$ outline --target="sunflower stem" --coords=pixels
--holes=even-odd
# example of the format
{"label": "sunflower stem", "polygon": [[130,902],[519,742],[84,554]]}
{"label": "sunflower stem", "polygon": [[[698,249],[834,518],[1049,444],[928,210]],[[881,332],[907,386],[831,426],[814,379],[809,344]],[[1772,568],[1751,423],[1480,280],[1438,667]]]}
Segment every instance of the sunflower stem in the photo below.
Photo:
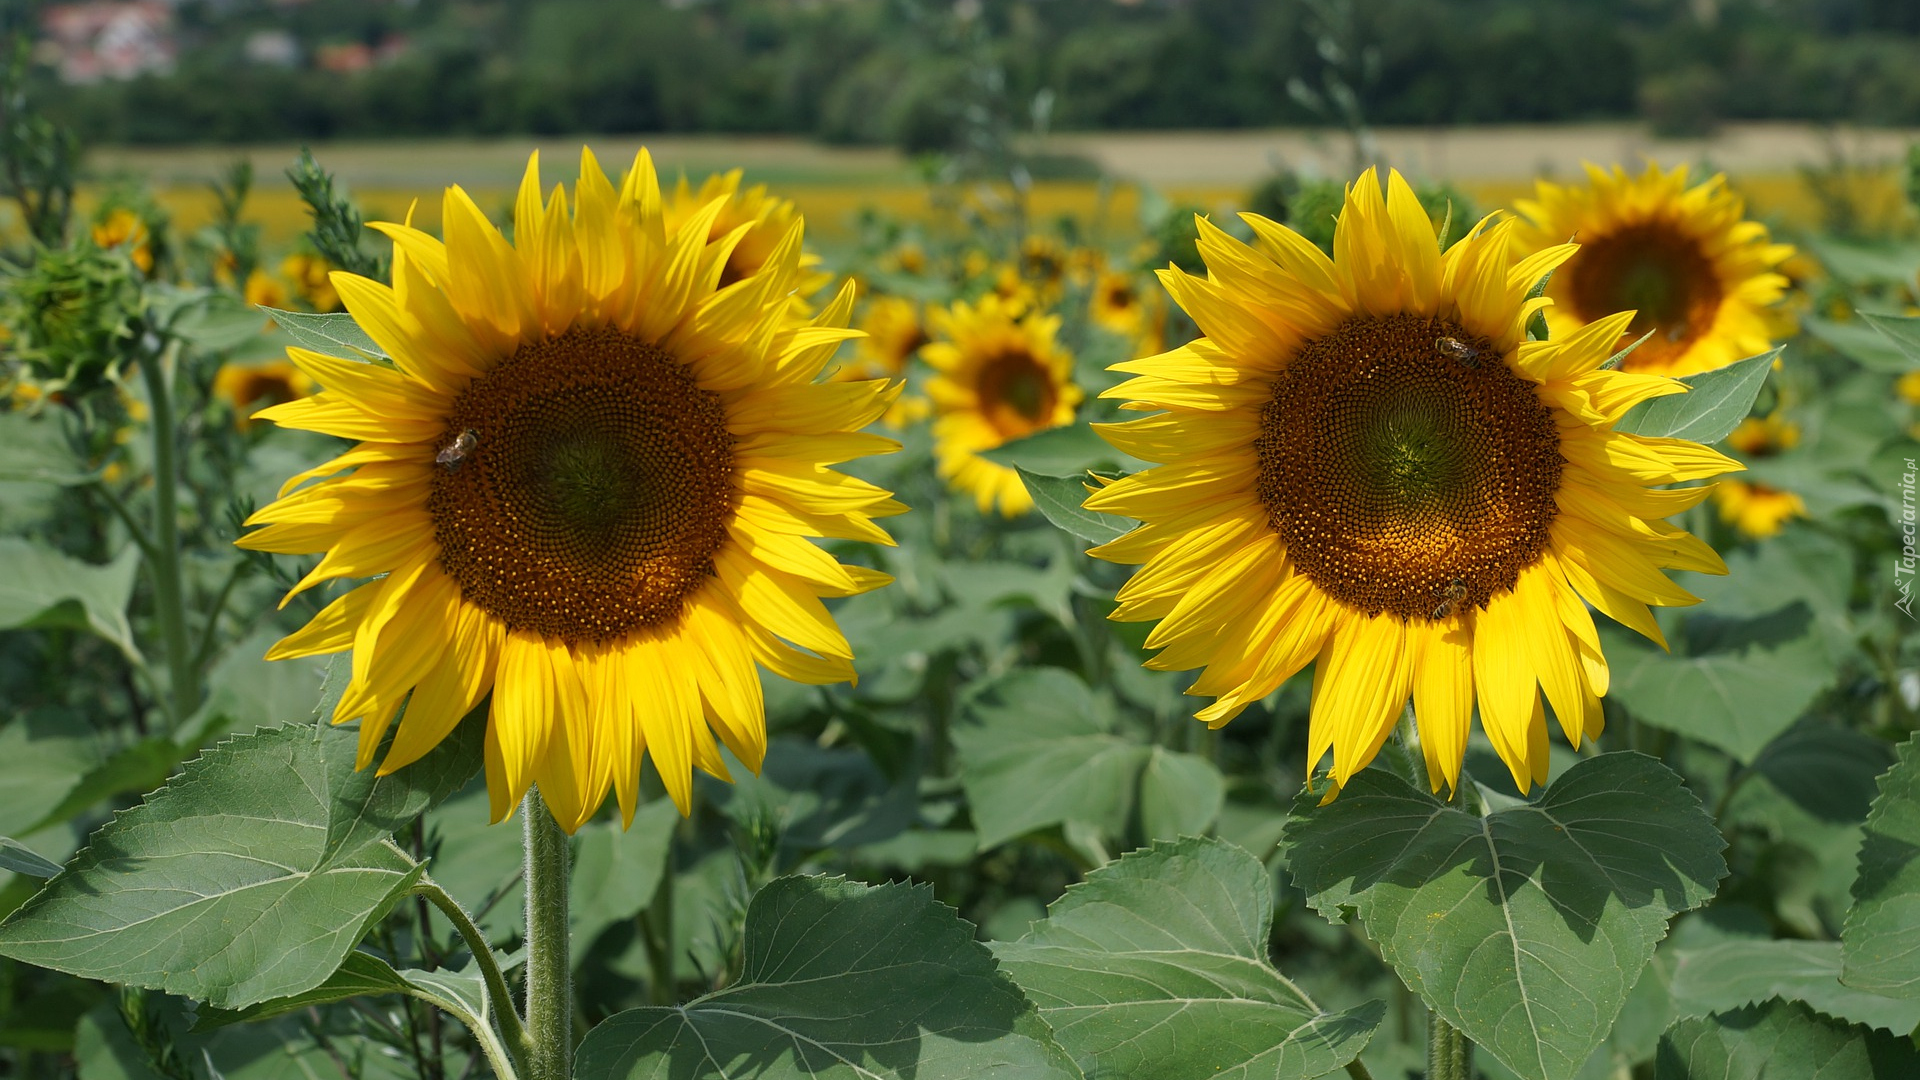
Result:
{"label": "sunflower stem", "polygon": [[186,625],[178,533],[176,439],[170,382],[180,344],[176,341],[139,364],[150,398],[155,500],[154,520],[149,551],[155,606],[169,674],[167,705],[172,726],[178,728],[199,704],[198,673],[194,665],[193,648]]}
{"label": "sunflower stem", "polygon": [[1472,1080],[1472,1044],[1461,1031],[1453,1027],[1436,1012],[1430,1010],[1429,1017],[1427,1080]]}
{"label": "sunflower stem", "polygon": [[536,787],[530,789],[522,804],[526,866],[525,876],[527,922],[526,1007],[527,1080],[568,1080],[572,1073],[573,1039],[568,900],[569,870],[569,840],[547,808]]}
{"label": "sunflower stem", "polygon": [[[503,973],[484,934],[462,906],[436,882],[424,875],[414,891],[436,907],[453,924],[470,951],[487,987],[491,1015],[499,1027],[502,1044],[515,1077],[530,1075],[527,1058],[528,1038],[517,1013]],[[482,1040],[490,1060],[499,1056],[488,1044],[495,1041],[476,1031],[475,1037]],[[493,1061],[496,1073],[501,1075],[501,1062]]]}

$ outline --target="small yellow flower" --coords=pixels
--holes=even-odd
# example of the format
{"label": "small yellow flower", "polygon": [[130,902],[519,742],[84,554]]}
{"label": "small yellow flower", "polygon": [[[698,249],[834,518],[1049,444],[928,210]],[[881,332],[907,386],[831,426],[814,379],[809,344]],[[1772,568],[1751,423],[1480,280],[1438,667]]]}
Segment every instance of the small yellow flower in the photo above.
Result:
{"label": "small yellow flower", "polygon": [[896,247],[887,258],[887,263],[894,269],[907,274],[918,275],[924,272],[927,266],[927,255],[923,248],[917,243],[909,241]]}
{"label": "small yellow flower", "polygon": [[1050,428],[1070,424],[1084,394],[1072,381],[1073,356],[1055,340],[1060,318],[1026,312],[990,295],[973,305],[958,300],[949,308],[932,310],[929,319],[938,339],[922,348],[921,357],[940,374],[926,386],[936,414],[934,429],[938,473],[956,489],[971,495],[983,513],[996,507],[1007,518],[1030,511],[1033,501],[1015,470],[979,456],[981,452]]}
{"label": "small yellow flower", "polygon": [[1589,184],[1577,187],[1537,181],[1537,199],[1516,202],[1523,221],[1515,239],[1523,256],[1575,240],[1580,250],[1554,274],[1546,293],[1556,302],[1545,310],[1552,340],[1621,311],[1636,312],[1617,344],[1625,347],[1651,330],[1654,334],[1623,362],[1622,370],[1681,376],[1714,369],[1767,350],[1782,325],[1771,310],[1782,298],[1789,280],[1776,270],[1794,253],[1790,245],[1771,243],[1766,225],[1746,218],[1743,200],[1729,190],[1722,174],[1688,188],[1686,167],[1664,172],[1654,163],[1638,178],[1588,165]]}
{"label": "small yellow flower", "polygon": [[255,269],[248,277],[243,294],[245,302],[251,306],[284,309],[287,305],[287,290],[281,282],[260,269]]}
{"label": "small yellow flower", "polygon": [[1920,405],[1920,369],[1903,374],[1899,379],[1896,384],[1898,394],[1906,401],[1911,404]]}
{"label": "small yellow flower", "polygon": [[251,427],[253,414],[256,408],[275,406],[307,397],[317,392],[319,387],[312,378],[287,361],[278,360],[251,364],[227,363],[217,372],[213,386],[214,395],[228,402],[234,412],[235,428],[244,431]]}
{"label": "small yellow flower", "polygon": [[[771,195],[764,183],[742,189],[743,170],[735,169],[725,173],[709,175],[698,190],[693,190],[683,175],[664,207],[664,224],[669,232],[677,229],[718,199],[725,202],[710,226],[709,240],[718,243],[731,241],[732,245],[718,283],[722,288],[760,272],[800,216],[793,201]],[[802,276],[793,295],[793,317],[804,322],[813,313],[805,300],[831,282],[832,275],[821,270],[818,255],[802,253]],[[744,227],[736,238],[733,234]]]}
{"label": "small yellow flower", "polygon": [[856,360],[871,377],[897,377],[904,373],[913,355],[929,340],[916,302],[902,297],[883,296],[872,299],[858,327],[868,335],[856,343]]}
{"label": "small yellow flower", "polygon": [[297,252],[286,257],[281,264],[281,274],[294,283],[295,293],[304,304],[317,313],[330,313],[340,309],[339,295],[329,276],[334,268],[326,258],[316,254]]}
{"label": "small yellow flower", "polygon": [[91,231],[92,239],[97,246],[104,249],[125,248],[129,258],[143,274],[150,273],[154,264],[147,225],[139,215],[126,207],[114,208],[105,218],[93,224]]}
{"label": "small yellow flower", "polygon": [[1146,289],[1135,275],[1124,271],[1109,271],[1100,274],[1095,283],[1089,303],[1089,317],[1095,324],[1135,342],[1135,356],[1146,355],[1160,351],[1166,315],[1163,295],[1157,290]]}

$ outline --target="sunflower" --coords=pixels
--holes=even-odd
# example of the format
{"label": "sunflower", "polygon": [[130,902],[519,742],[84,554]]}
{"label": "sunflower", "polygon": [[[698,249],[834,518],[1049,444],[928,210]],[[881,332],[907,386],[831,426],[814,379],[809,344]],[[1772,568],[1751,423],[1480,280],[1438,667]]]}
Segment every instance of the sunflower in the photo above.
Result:
{"label": "sunflower", "polygon": [[1636,311],[1616,344],[1622,346],[1654,333],[1622,363],[1623,370],[1680,376],[1711,370],[1769,349],[1774,331],[1784,328],[1772,308],[1782,297],[1789,281],[1775,270],[1793,254],[1792,246],[1771,243],[1766,225],[1744,218],[1744,201],[1729,189],[1723,174],[1688,188],[1685,166],[1664,173],[1656,163],[1634,179],[1617,166],[1610,172],[1588,164],[1589,185],[1576,187],[1537,181],[1537,200],[1519,200],[1515,205],[1527,222],[1517,236],[1522,254],[1534,254],[1576,239],[1580,251],[1561,266],[1546,290],[1556,303],[1545,311],[1552,337],[1560,337],[1622,311]]}
{"label": "sunflower", "polygon": [[269,361],[254,364],[227,363],[220,368],[215,377],[212,389],[214,395],[226,401],[234,411],[236,428],[243,431],[251,427],[252,408],[264,402],[270,407],[305,398],[318,391],[319,387],[311,377],[287,361]]}
{"label": "sunflower", "polygon": [[[1776,535],[1788,519],[1805,516],[1805,503],[1797,494],[1750,481],[1726,480],[1716,486],[1714,496],[1721,518],[1748,537],[1762,539]],[[1763,418],[1747,418],[1726,439],[1730,447],[1748,459],[1770,457],[1791,449],[1798,444],[1800,432],[1797,425],[1775,415]]]}
{"label": "sunflower", "polygon": [[127,207],[116,207],[90,227],[91,238],[97,247],[110,250],[124,248],[131,262],[144,274],[152,273],[154,261],[147,223],[136,213]]}
{"label": "sunflower", "polygon": [[1089,302],[1089,317],[1096,325],[1134,341],[1141,353],[1159,351],[1165,313],[1158,294],[1142,289],[1134,274],[1123,271],[1101,272],[1095,281]]}
{"label": "sunflower", "polygon": [[339,295],[330,278],[333,267],[325,257],[317,254],[296,252],[287,256],[281,263],[281,273],[293,282],[298,296],[313,312],[330,313],[338,310],[340,306]]}
{"label": "sunflower", "polygon": [[270,651],[274,659],[352,650],[351,677],[333,719],[361,721],[359,765],[373,763],[389,725],[399,722],[379,769],[388,773],[420,758],[491,692],[484,737],[493,819],[503,819],[533,783],[567,830],[588,820],[612,788],[630,822],[643,756],[650,756],[675,803],[688,810],[692,767],[728,778],[714,738],[756,772],[765,753],[764,711],[756,666],[815,685],[853,679],[850,648],[819,598],[864,592],[890,580],[881,573],[840,564],[804,538],[826,536],[890,543],[871,518],[903,511],[887,492],[825,466],[897,447],[858,430],[880,417],[898,390],[884,382],[816,383],[847,331],[853,293],[844,288],[811,324],[791,323],[787,299],[801,275],[802,222],[795,218],[755,272],[724,288],[720,280],[746,228],[712,238],[723,197],[670,228],[651,161],[644,149],[617,189],[586,152],[571,206],[564,186],[543,201],[536,154],[518,194],[511,245],[458,186],[444,198],[445,243],[404,225],[374,225],[394,241],[393,288],[344,272],[331,278],[358,323],[392,358],[391,366],[351,362],[293,348],[289,358],[326,389],[259,414],[280,424],[360,441],[348,452],[291,479],[239,543],[257,551],[326,554],[288,596],[334,578],[367,578]]}
{"label": "sunflower", "polygon": [[284,308],[287,302],[287,291],[284,285],[263,270],[256,269],[250,273],[243,290],[243,298],[248,305],[259,307]]}
{"label": "sunflower", "polygon": [[1315,664],[1308,758],[1315,766],[1331,750],[1334,790],[1370,763],[1411,697],[1433,790],[1456,786],[1476,698],[1483,728],[1523,791],[1547,777],[1547,731],[1541,691],[1573,744],[1599,733],[1609,673],[1587,604],[1659,641],[1648,606],[1695,603],[1660,568],[1725,572],[1709,546],[1661,520],[1706,498],[1707,488],[1659,490],[1658,486],[1715,475],[1739,464],[1696,443],[1613,432],[1613,423],[1637,402],[1686,389],[1667,377],[1601,370],[1632,314],[1604,317],[1556,342],[1523,341],[1524,321],[1548,301],[1526,298],[1531,286],[1575,252],[1564,244],[1515,261],[1511,222],[1487,223],[1444,252],[1409,184],[1394,172],[1383,189],[1372,170],[1347,189],[1330,259],[1298,233],[1251,213],[1254,247],[1199,219],[1205,278],[1169,268],[1160,279],[1206,335],[1174,351],[1114,366],[1135,377],[1107,393],[1152,416],[1096,427],[1116,448],[1160,465],[1101,487],[1084,505],[1144,522],[1091,554],[1141,567],[1118,594],[1117,620],[1160,620],[1148,638],[1154,669],[1205,668],[1187,693],[1218,698],[1197,715],[1217,728],[1311,662]]}
{"label": "sunflower", "polygon": [[1004,516],[1017,516],[1032,509],[1032,500],[1015,470],[978,456],[984,451],[1043,430],[1071,423],[1083,392],[1072,382],[1072,355],[1055,341],[1060,318],[1027,313],[990,294],[974,306],[958,300],[948,309],[933,309],[929,318],[938,339],[922,348],[921,357],[940,374],[926,385],[936,416],[934,427],[938,473],[956,489],[971,494],[983,514],[996,506]]}
{"label": "sunflower", "polygon": [[913,300],[896,296],[877,296],[870,301],[858,327],[867,335],[856,343],[856,363],[875,377],[902,375],[912,357],[929,340],[921,318],[919,305]]}
{"label": "sunflower", "polygon": [[[736,242],[720,276],[721,288],[758,273],[777,249],[789,230],[801,219],[793,201],[772,196],[764,184],[742,189],[743,170],[735,169],[725,173],[709,175],[695,191],[683,175],[663,210],[667,230],[675,230],[718,200],[722,206],[710,225],[710,240],[719,241],[744,225],[748,231]],[[795,318],[804,319],[812,314],[804,300],[831,282],[831,275],[818,270],[819,257],[805,252],[801,257],[802,270],[794,288]]]}

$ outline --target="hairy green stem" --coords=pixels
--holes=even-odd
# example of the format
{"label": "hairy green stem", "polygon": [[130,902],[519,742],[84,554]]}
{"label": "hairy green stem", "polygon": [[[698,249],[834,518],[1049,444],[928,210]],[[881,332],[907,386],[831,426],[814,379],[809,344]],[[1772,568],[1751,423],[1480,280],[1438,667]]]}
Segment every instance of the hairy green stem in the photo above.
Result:
{"label": "hairy green stem", "polygon": [[[528,1076],[528,1063],[526,1059],[527,1037],[504,976],[483,933],[461,905],[436,882],[423,876],[414,891],[431,903],[445,915],[466,944],[482,974],[487,990],[492,1018],[499,1028],[502,1042],[516,1076]],[[499,1063],[494,1063],[496,1073],[502,1075]],[[476,1039],[482,1038],[482,1033],[475,1032]]]}
{"label": "hairy green stem", "polygon": [[1453,1027],[1435,1012],[1429,1012],[1427,1080],[1472,1080],[1472,1044],[1461,1031]]}
{"label": "hairy green stem", "polygon": [[526,862],[525,878],[527,923],[526,1002],[527,1080],[567,1080],[571,1076],[573,1039],[571,975],[569,949],[568,885],[569,839],[552,816],[536,788],[529,791],[522,804]]}
{"label": "hairy green stem", "polygon": [[172,725],[177,728],[199,705],[199,677],[193,661],[193,644],[187,630],[178,530],[176,446],[177,442],[171,389],[172,374],[179,351],[179,342],[170,343],[160,355],[148,357],[139,365],[150,397],[155,504],[149,563],[153,581],[156,609],[169,675],[168,707]]}

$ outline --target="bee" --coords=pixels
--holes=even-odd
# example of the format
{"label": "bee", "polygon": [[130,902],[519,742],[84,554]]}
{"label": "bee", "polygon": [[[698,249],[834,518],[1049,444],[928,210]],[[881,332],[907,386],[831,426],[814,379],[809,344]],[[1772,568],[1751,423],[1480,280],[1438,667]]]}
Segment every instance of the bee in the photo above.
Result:
{"label": "bee", "polygon": [[450,445],[438,452],[435,459],[436,463],[447,467],[449,471],[457,471],[463,461],[477,446],[478,439],[477,432],[470,428],[462,431]]}
{"label": "bee", "polygon": [[1442,594],[1442,601],[1430,612],[1430,618],[1435,621],[1443,620],[1449,617],[1458,603],[1466,597],[1467,587],[1464,578],[1454,578],[1448,584]]}
{"label": "bee", "polygon": [[1479,351],[1456,338],[1449,336],[1443,336],[1435,339],[1435,349],[1443,355],[1456,360],[1470,368],[1478,368]]}

